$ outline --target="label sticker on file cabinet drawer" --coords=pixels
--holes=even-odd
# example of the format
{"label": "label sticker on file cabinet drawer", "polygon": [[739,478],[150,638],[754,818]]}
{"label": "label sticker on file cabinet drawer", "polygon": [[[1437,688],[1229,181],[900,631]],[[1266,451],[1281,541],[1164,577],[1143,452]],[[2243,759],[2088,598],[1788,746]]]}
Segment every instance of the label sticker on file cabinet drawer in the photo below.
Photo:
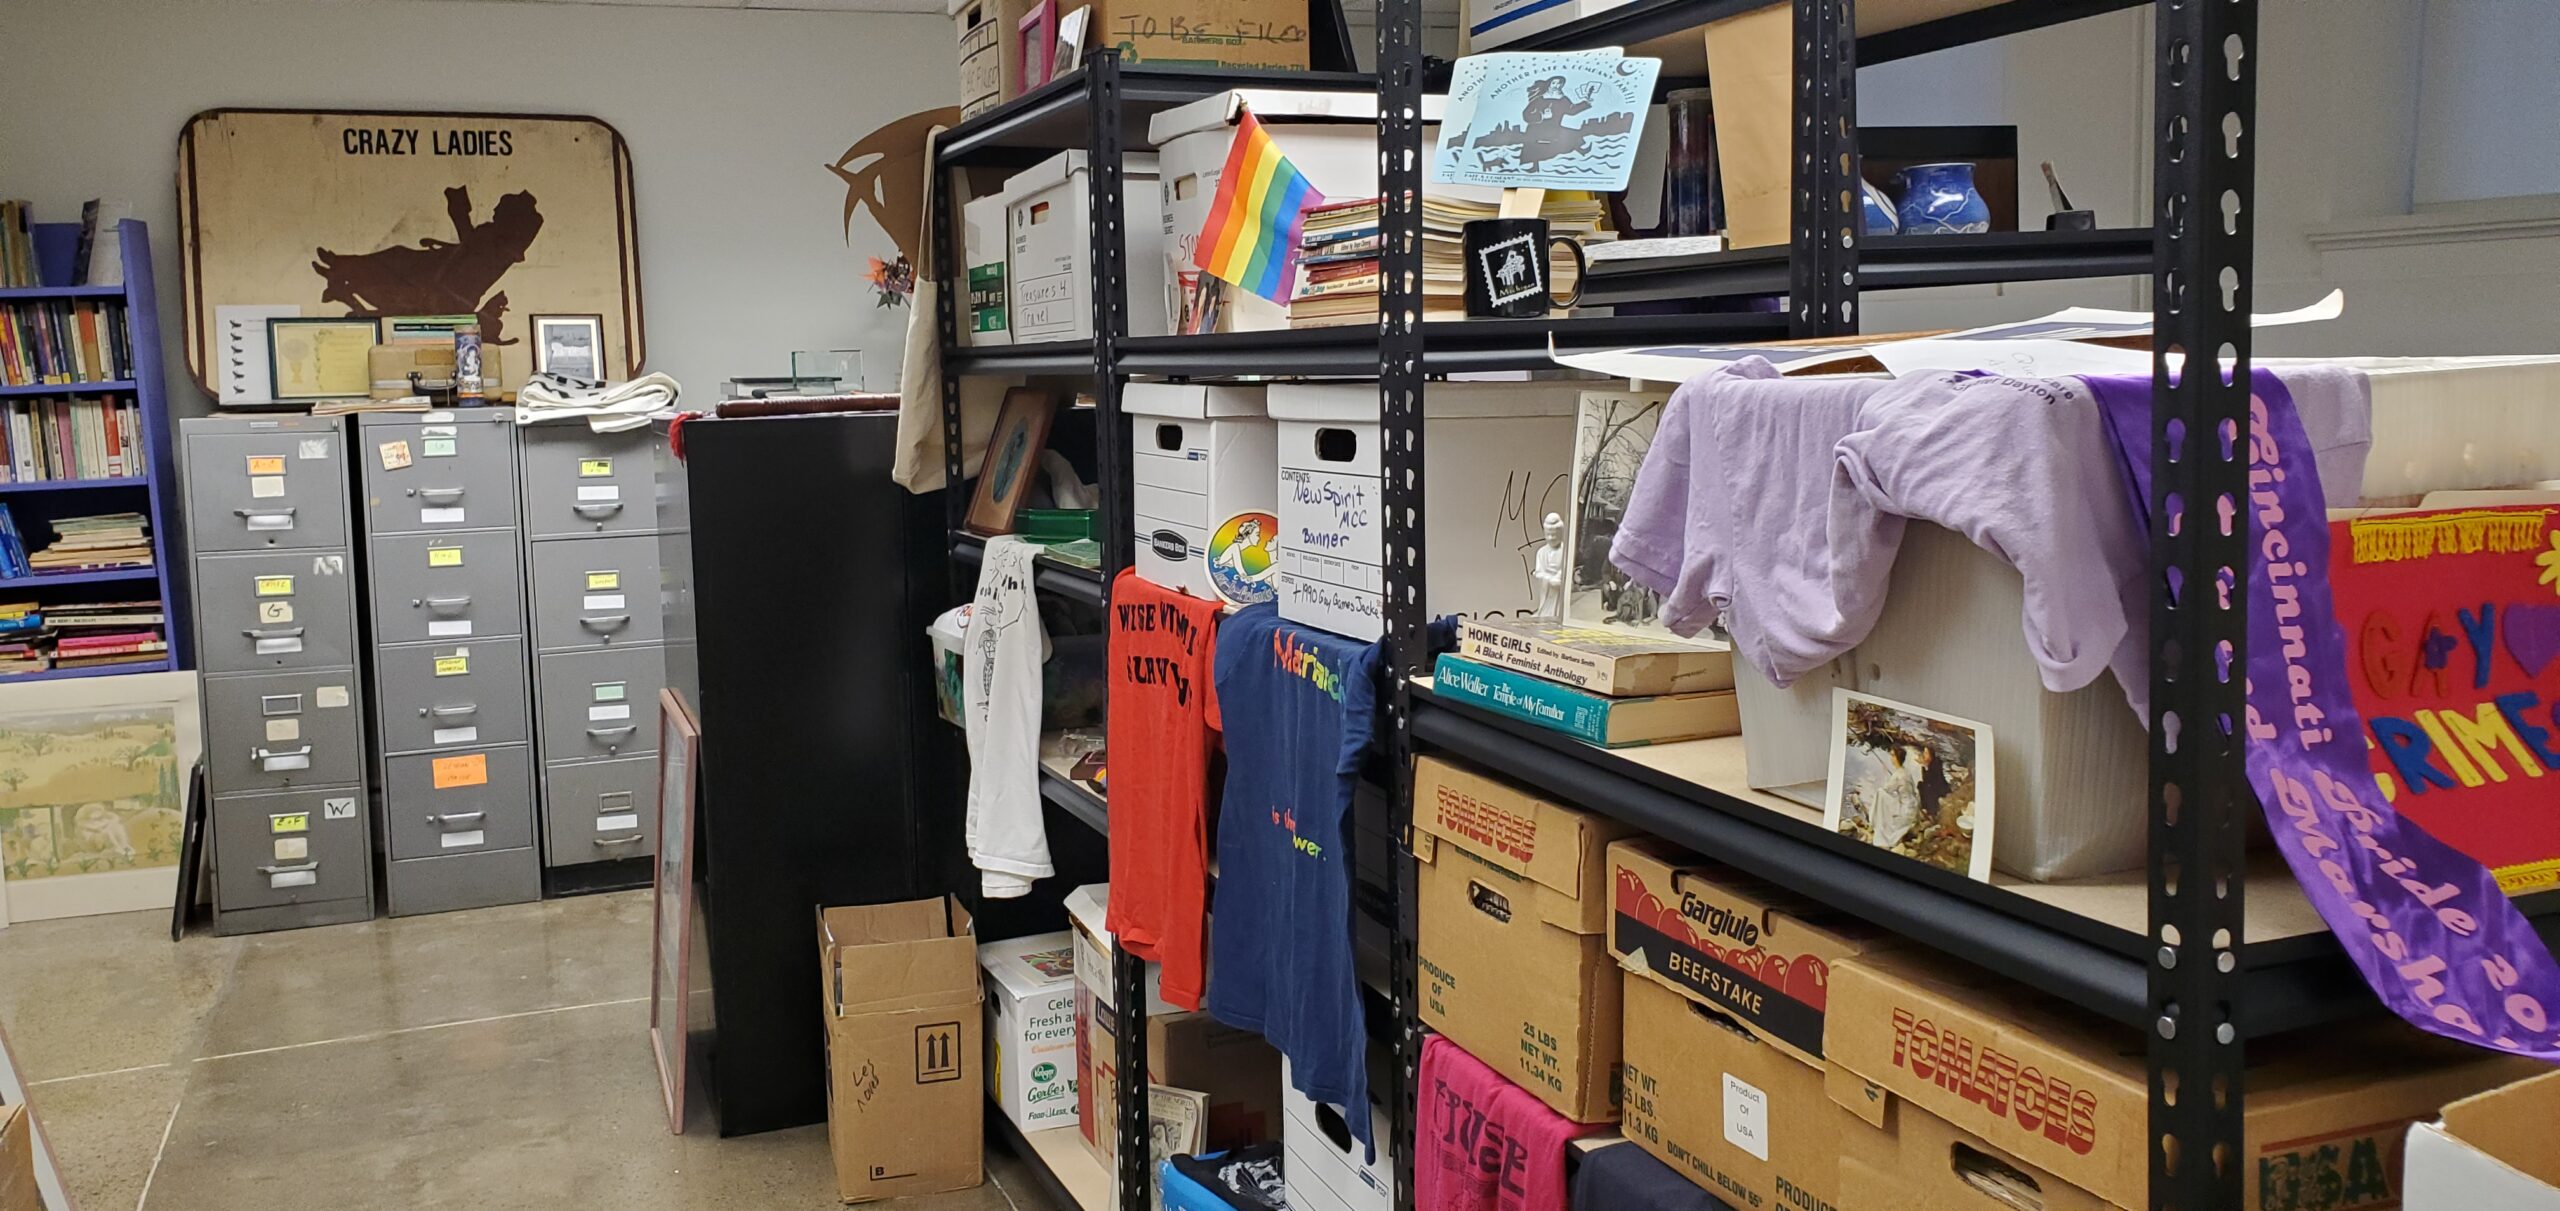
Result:
{"label": "label sticker on file cabinet drawer", "polygon": [[422,439],[420,457],[454,457],[458,449],[456,439],[452,437],[427,437]]}
{"label": "label sticker on file cabinet drawer", "polygon": [[466,619],[460,620],[437,620],[428,622],[427,633],[432,638],[443,638],[469,636],[473,634],[473,621]]}
{"label": "label sticker on file cabinet drawer", "polygon": [[596,705],[588,708],[588,722],[604,722],[630,719],[632,714],[631,706],[627,703],[610,705]]}
{"label": "label sticker on file cabinet drawer", "polygon": [[381,463],[385,470],[398,470],[412,465],[412,452],[407,440],[396,440],[379,444],[378,451]]}
{"label": "label sticker on file cabinet drawer", "polygon": [[419,511],[419,523],[423,525],[452,524],[462,524],[466,519],[466,508],[458,506],[450,507],[422,507]]}
{"label": "label sticker on file cabinet drawer", "polygon": [[619,502],[619,486],[606,485],[604,486],[582,486],[577,489],[577,500],[581,503]]}
{"label": "label sticker on file cabinet drawer", "polygon": [[448,832],[441,835],[440,842],[442,847],[447,849],[479,846],[485,843],[485,830],[475,829],[462,832]]}
{"label": "label sticker on file cabinet drawer", "polygon": [[579,478],[591,478],[610,477],[613,473],[613,460],[609,458],[588,458],[579,460]]}
{"label": "label sticker on file cabinet drawer", "polygon": [[328,798],[323,801],[323,814],[325,819],[334,820],[353,819],[355,815],[355,801],[351,796],[341,798]]}
{"label": "label sticker on file cabinet drawer", "polygon": [[430,742],[437,745],[475,743],[477,739],[477,726],[455,728],[441,728],[433,729]]}
{"label": "label sticker on file cabinet drawer", "polygon": [[299,460],[327,460],[330,456],[330,441],[326,438],[306,438],[299,442],[297,456]]}
{"label": "label sticker on file cabinet drawer", "polygon": [[315,702],[317,707],[322,709],[343,708],[347,706],[349,701],[348,687],[342,686],[322,686],[315,689]]}
{"label": "label sticker on file cabinet drawer", "polygon": [[619,590],[621,587],[619,571],[591,571],[586,574],[585,584],[587,592],[602,592]]}
{"label": "label sticker on file cabinet drawer", "polygon": [[588,594],[583,597],[582,610],[618,610],[627,608],[625,595],[618,593],[610,594]]}
{"label": "label sticker on file cabinet drawer", "polygon": [[252,498],[275,498],[284,496],[286,492],[285,481],[283,475],[252,476],[250,480]]}
{"label": "label sticker on file cabinet drawer", "polygon": [[306,833],[309,828],[309,814],[304,812],[270,814],[270,832],[275,835]]}
{"label": "label sticker on file cabinet drawer", "polygon": [[627,682],[615,682],[592,683],[592,699],[597,702],[617,702],[625,700],[627,696]]}
{"label": "label sticker on file cabinet drawer", "polygon": [[623,813],[598,816],[596,826],[598,833],[634,830],[639,829],[639,817],[636,812]]}
{"label": "label sticker on file cabinet drawer", "polygon": [[300,739],[300,720],[294,717],[267,719],[264,727],[266,739],[271,742],[282,742]]}
{"label": "label sticker on file cabinet drawer", "polygon": [[285,459],[279,455],[253,455],[246,458],[247,474],[252,477],[267,476],[280,476],[285,474]]}
{"label": "label sticker on file cabinet drawer", "polygon": [[485,785],[488,781],[486,753],[473,753],[434,759],[431,767],[433,788],[440,790]]}
{"label": "label sticker on file cabinet drawer", "polygon": [[259,597],[275,597],[290,596],[294,594],[294,577],[289,575],[282,576],[260,576],[255,579],[255,594]]}
{"label": "label sticker on file cabinet drawer", "polygon": [[280,862],[302,861],[309,857],[309,838],[304,836],[276,838],[272,844],[275,859]]}
{"label": "label sticker on file cabinet drawer", "polygon": [[463,566],[463,547],[430,547],[427,552],[427,566],[434,568],[456,567]]}
{"label": "label sticker on file cabinet drawer", "polygon": [[435,657],[433,661],[434,676],[441,677],[467,675],[469,671],[469,654],[467,650],[461,650],[452,655]]}
{"label": "label sticker on file cabinet drawer", "polygon": [[270,600],[257,602],[258,619],[263,624],[279,624],[292,622],[295,616],[292,602],[283,600]]}
{"label": "label sticker on file cabinet drawer", "polygon": [[422,425],[420,432],[427,437],[453,437],[458,436],[459,429],[456,425],[427,423]]}

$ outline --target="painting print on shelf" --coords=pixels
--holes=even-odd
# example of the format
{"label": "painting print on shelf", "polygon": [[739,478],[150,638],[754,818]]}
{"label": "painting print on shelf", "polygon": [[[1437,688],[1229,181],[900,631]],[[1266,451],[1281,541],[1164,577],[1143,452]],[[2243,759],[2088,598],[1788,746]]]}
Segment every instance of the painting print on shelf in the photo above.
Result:
{"label": "painting print on shelf", "polygon": [[1439,145],[1434,150],[1429,179],[1436,182],[1508,188],[1521,187],[1614,191],[1626,188],[1660,64],[1658,59],[1625,57],[1618,47],[1553,53],[1497,53],[1465,57],[1456,63]]}
{"label": "painting print on shelf", "polygon": [[1840,688],[1835,691],[1824,826],[1827,830],[1977,881],[1989,880],[1994,841],[1994,740],[1987,725]]}
{"label": "painting print on shelf", "polygon": [[1566,540],[1568,574],[1562,620],[1572,625],[1629,631],[1658,638],[1681,639],[1661,623],[1661,596],[1632,579],[1609,560],[1610,547],[1627,508],[1640,469],[1667,404],[1667,393],[1594,389],[1583,391],[1578,401],[1572,491]]}
{"label": "painting print on shelf", "polygon": [[201,749],[194,673],[173,671],[46,683],[0,717],[0,923],[169,907],[177,885],[187,782]]}

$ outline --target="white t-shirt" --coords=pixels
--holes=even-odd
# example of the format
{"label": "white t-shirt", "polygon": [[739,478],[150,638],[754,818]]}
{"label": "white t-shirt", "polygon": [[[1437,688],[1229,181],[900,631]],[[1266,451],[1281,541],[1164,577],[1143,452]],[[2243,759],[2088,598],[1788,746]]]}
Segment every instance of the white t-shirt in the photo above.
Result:
{"label": "white t-shirt", "polygon": [[1037,547],[1015,536],[988,539],[963,648],[964,726],[971,765],[965,832],[969,856],[982,873],[982,894],[988,898],[1011,898],[1026,895],[1033,881],[1053,875],[1039,787],[1039,753],[1045,637],[1032,587]]}

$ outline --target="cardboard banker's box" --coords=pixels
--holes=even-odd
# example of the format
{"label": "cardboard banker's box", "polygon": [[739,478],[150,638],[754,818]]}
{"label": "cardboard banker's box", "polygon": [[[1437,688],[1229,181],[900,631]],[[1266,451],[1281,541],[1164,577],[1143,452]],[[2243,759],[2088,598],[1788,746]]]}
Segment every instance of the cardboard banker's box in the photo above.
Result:
{"label": "cardboard banker's box", "polygon": [[[2146,1206],[2148,1084],[2141,1034],[1974,968],[1916,951],[1880,951],[1847,959],[1834,968],[1825,1041],[1830,1062],[1857,1081],[1834,1080],[1835,1095],[1869,1084],[1892,1096],[1844,1095],[1870,1123],[1911,1130],[1911,1111],[1920,1110],[2116,1207]],[[2251,1045],[2244,1114],[2244,1211],[2373,1211],[2399,1205],[2399,1147],[2411,1121],[2430,1118],[2446,1103],[2541,1069],[2531,1062],[2434,1039],[2394,1020],[2341,1031],[2307,1032]]]}
{"label": "cardboard banker's box", "polygon": [[1024,1132],[1075,1125],[1078,1119],[1075,993],[1077,985],[1071,933],[1058,932],[986,943],[978,948],[978,963],[985,975],[989,1094]]}
{"label": "cardboard banker's box", "polygon": [[2413,1124],[2407,1140],[2406,1205],[2411,1211],[2560,1211],[2560,1147],[2555,1147],[2555,1124],[2560,1124],[2560,1073],[2550,1072],[2445,1106],[2440,1121]]}
{"label": "cardboard banker's box", "polygon": [[1866,1127],[1826,1093],[1824,1069],[1800,1059],[1728,1016],[1649,978],[1632,977],[1625,980],[1623,1134],[1712,1194],[1737,1208],[1774,1208],[1789,1211],[1838,1211],[1845,1207],[1837,1188],[1841,1140]]}
{"label": "cardboard banker's box", "polygon": [[1736,1018],[1776,1047],[1809,1064],[1820,1063],[1832,965],[1849,956],[1891,943],[1889,935],[1725,866],[1704,861],[1656,838],[1636,838],[1611,844],[1611,946],[1622,966]]}
{"label": "cardboard banker's box", "polygon": [[1423,989],[1422,1020],[1569,1118],[1583,1123],[1615,1120],[1621,980],[1607,951],[1606,845],[1632,830],[1614,821],[1565,807],[1458,765],[1425,757],[1416,764],[1413,847],[1418,860],[1418,957]]}
{"label": "cardboard banker's box", "polygon": [[21,1105],[0,1106],[0,1211],[44,1211],[42,1198],[36,1184],[32,1143],[33,1125],[30,1113]]}
{"label": "cardboard banker's box", "polygon": [[821,909],[818,922],[828,1067],[829,1137],[842,1199],[849,1203],[974,1187],[980,1183],[985,1093],[974,1069],[981,1061],[980,986],[971,918],[956,901],[946,899]]}

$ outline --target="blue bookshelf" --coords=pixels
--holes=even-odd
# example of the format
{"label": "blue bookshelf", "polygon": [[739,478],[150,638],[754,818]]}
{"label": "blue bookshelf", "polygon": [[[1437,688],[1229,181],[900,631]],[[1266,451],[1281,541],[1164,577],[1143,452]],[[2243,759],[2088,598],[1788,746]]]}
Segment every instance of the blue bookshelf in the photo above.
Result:
{"label": "blue bookshelf", "polygon": [[[178,507],[173,427],[163,386],[156,291],[147,228],[139,220],[123,220],[116,231],[126,280],[117,286],[54,285],[0,288],[0,310],[19,304],[71,301],[123,302],[134,378],[113,381],[0,387],[0,398],[48,396],[123,397],[133,400],[139,413],[144,473],[137,476],[64,480],[0,481],[0,495],[32,549],[49,537],[52,518],[111,512],[139,512],[148,518],[153,567],[0,578],[0,601],[34,600],[39,606],[114,597],[157,597],[169,646],[167,657],[159,661],[0,676],[0,685],[192,668],[176,530]],[[130,588],[101,593],[102,588],[120,585]]]}

